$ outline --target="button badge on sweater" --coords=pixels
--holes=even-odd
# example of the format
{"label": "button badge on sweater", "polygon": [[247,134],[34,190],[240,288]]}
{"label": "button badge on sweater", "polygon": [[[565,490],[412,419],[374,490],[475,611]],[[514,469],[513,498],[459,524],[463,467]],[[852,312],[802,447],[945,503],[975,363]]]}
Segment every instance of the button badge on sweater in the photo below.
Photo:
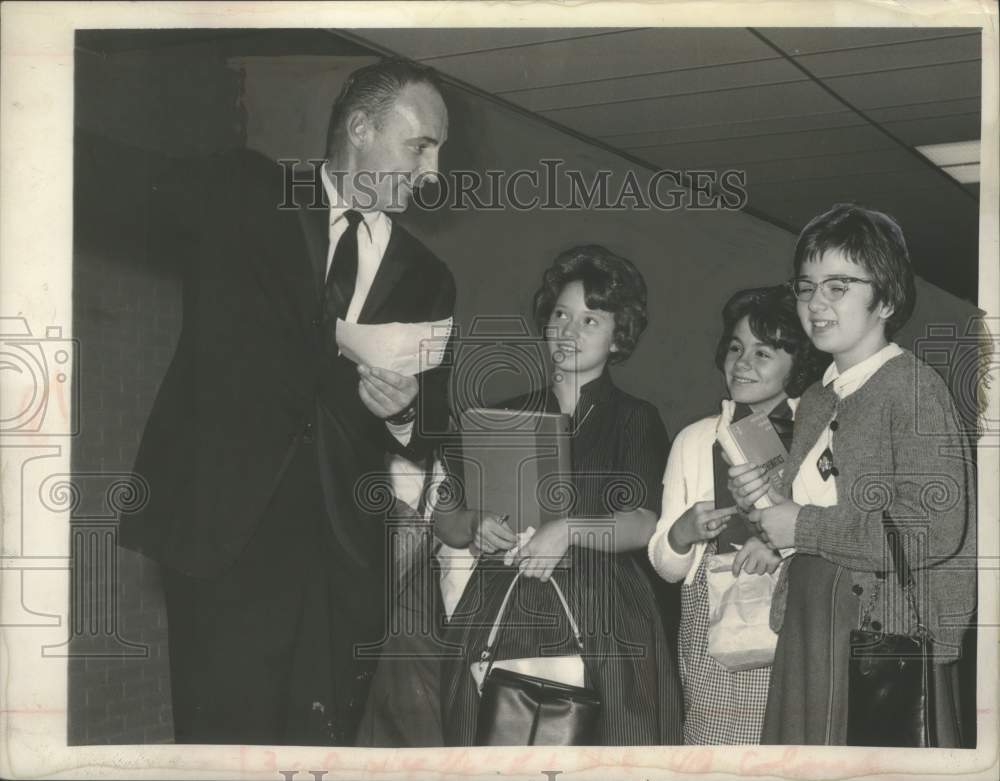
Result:
{"label": "button badge on sweater", "polygon": [[828,446],[821,454],[818,459],[816,464],[820,475],[824,482],[831,476],[836,476],[838,472],[834,465],[833,454]]}

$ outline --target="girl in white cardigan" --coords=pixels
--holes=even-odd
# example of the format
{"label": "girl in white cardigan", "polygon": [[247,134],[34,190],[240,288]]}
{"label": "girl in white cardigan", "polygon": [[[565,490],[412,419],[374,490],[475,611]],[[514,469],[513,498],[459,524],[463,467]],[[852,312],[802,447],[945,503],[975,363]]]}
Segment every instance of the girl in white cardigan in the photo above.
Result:
{"label": "girl in white cardigan", "polygon": [[[734,574],[774,572],[782,558],[756,536],[741,531],[743,520],[730,496],[715,497],[714,449],[717,414],[686,426],[674,441],[665,472],[662,514],[648,547],[650,561],[661,576],[672,583],[683,580],[679,654],[685,701],[684,739],[687,744],[758,744],[767,696],[770,667],[731,673],[707,654],[709,614],[706,568],[711,556],[717,553],[719,535],[728,527],[726,538],[743,541],[733,565]],[[796,313],[795,301],[786,286],[741,290],[729,300],[723,310],[723,332],[716,351],[716,364],[724,376],[731,400],[776,418],[790,418],[798,395],[822,373],[822,359],[803,332]]]}

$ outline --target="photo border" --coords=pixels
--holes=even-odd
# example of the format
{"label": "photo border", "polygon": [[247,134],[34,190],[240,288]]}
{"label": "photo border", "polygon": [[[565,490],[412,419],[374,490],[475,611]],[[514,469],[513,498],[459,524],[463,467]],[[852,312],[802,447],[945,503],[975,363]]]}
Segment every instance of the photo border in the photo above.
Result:
{"label": "photo border", "polygon": [[[1000,313],[1000,258],[998,254],[998,39],[996,6],[989,1],[880,3],[843,0],[829,3],[730,2],[615,3],[238,3],[45,3],[11,2],[2,4],[0,167],[0,316],[24,318],[35,333],[55,324],[72,339],[72,216],[74,31],[79,28],[199,27],[307,28],[611,26],[813,27],[834,26],[982,26],[982,103],[979,265],[979,305],[994,324]],[[62,618],[60,626],[32,627],[4,625],[0,613],[0,776],[7,778],[283,778],[281,770],[299,770],[297,778],[312,778],[308,770],[326,770],[325,779],[488,778],[580,779],[690,777],[712,773],[714,777],[850,778],[896,773],[915,778],[996,776],[998,721],[998,529],[1000,442],[979,446],[979,538],[978,747],[974,750],[951,750],[820,747],[669,747],[378,749],[212,746],[66,746],[67,658],[43,657],[40,648],[65,641],[68,611],[69,512],[62,527],[51,530],[52,552],[35,570],[0,569],[4,578],[20,577],[35,609]],[[16,522],[12,498],[21,491],[19,470],[8,469],[8,448],[23,446],[10,436],[3,443],[2,500],[4,531]],[[68,444],[41,437],[31,446],[59,448],[51,466],[61,472],[70,472]],[[988,420],[1000,420],[1000,382],[990,388]],[[12,608],[3,596],[2,613]]]}

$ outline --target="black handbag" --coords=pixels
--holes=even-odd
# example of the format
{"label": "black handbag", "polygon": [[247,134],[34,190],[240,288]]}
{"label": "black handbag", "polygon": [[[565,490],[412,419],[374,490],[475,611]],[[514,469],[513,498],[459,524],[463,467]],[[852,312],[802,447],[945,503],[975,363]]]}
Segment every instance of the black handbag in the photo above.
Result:
{"label": "black handbag", "polygon": [[853,746],[910,747],[934,747],[937,743],[934,727],[932,636],[921,620],[914,595],[915,583],[903,548],[902,533],[885,514],[886,537],[897,578],[916,619],[917,631],[912,635],[891,634],[880,631],[879,623],[870,621],[870,613],[880,592],[877,586],[863,614],[860,629],[851,632],[850,641],[848,719],[847,744]]}
{"label": "black handbag", "polygon": [[[600,696],[595,690],[493,666],[502,620],[512,593],[520,577],[519,572],[510,585],[480,659],[486,665],[477,720],[475,746],[593,745],[596,739],[602,704]],[[554,578],[550,579],[568,619],[581,655],[583,648],[580,632],[562,592]]]}

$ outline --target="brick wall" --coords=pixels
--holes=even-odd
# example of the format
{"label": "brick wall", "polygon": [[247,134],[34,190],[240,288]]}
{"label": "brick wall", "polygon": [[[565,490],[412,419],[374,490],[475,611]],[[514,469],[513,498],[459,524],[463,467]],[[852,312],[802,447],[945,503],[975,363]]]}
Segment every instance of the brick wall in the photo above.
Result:
{"label": "brick wall", "polygon": [[172,739],[166,645],[166,624],[156,564],[114,545],[114,528],[99,520],[110,516],[112,487],[130,470],[152,400],[173,353],[181,323],[180,281],[166,269],[150,269],[140,231],[111,226],[85,203],[94,178],[92,168],[105,168],[111,158],[132,176],[122,184],[114,174],[100,180],[101,198],[115,200],[131,195],[132,228],[142,227],[142,187],[151,166],[144,153],[77,133],[78,216],[88,225],[77,230],[74,260],[74,334],[80,344],[80,433],[73,446],[73,469],[82,497],[73,519],[74,573],[71,598],[72,639],[69,672],[69,744],[166,742]]}
{"label": "brick wall", "polygon": [[130,471],[155,394],[172,357],[181,326],[181,288],[176,268],[151,260],[146,234],[151,177],[175,158],[239,145],[238,78],[208,47],[202,52],[186,50],[98,56],[83,50],[77,56],[74,194],[74,336],[79,342],[80,435],[73,440],[72,463],[80,500],[72,516],[71,630],[68,691],[68,741],[69,745],[162,743],[173,741],[165,615],[158,565],[139,555],[116,547],[115,509],[132,500],[120,487]]}

